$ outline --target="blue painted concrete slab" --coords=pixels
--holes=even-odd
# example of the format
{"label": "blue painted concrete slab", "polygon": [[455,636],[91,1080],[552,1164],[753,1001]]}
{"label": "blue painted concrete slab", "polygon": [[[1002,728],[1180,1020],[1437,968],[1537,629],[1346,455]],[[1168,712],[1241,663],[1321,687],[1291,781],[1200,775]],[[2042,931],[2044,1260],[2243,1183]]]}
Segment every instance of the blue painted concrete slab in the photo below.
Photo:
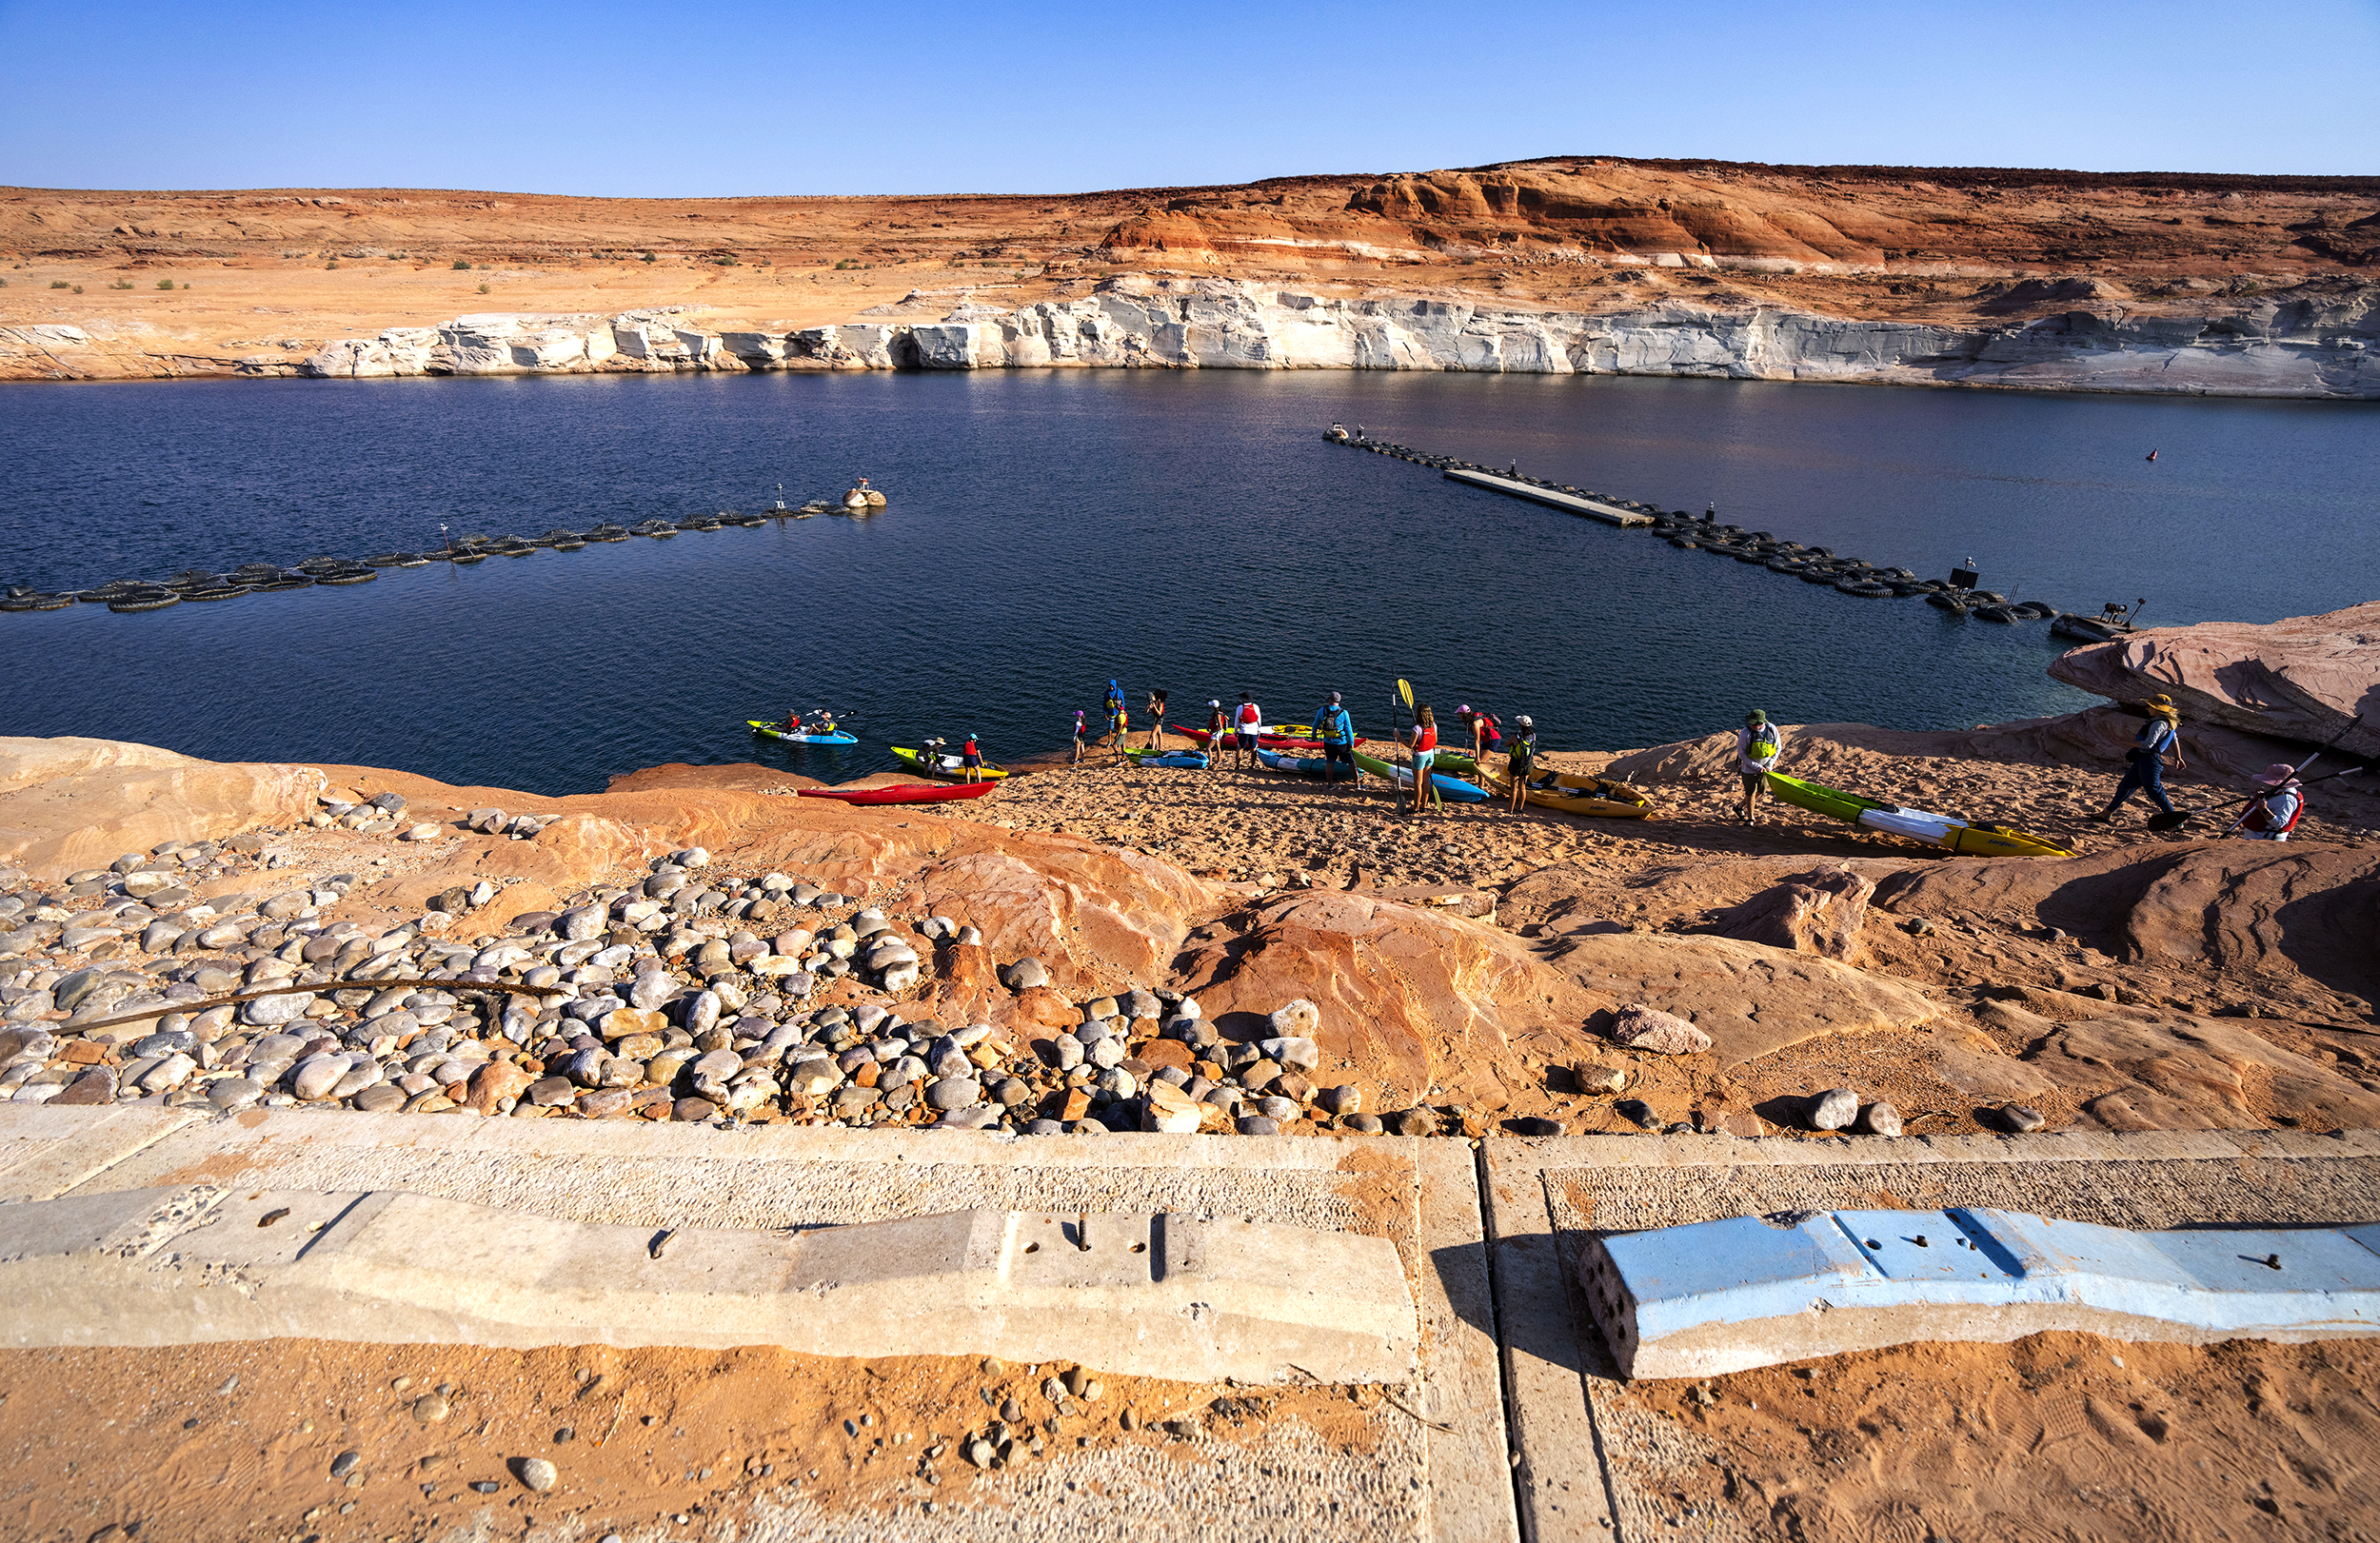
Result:
{"label": "blue painted concrete slab", "polygon": [[1697,1375],[1916,1339],[2007,1340],[2052,1328],[2073,1328],[2140,1339],[2297,1338],[2380,1333],[2380,1227],[2137,1232],[1990,1209],[1846,1211],[1734,1218],[1597,1239],[1581,1263],[1582,1285],[1623,1370],[1634,1375]]}

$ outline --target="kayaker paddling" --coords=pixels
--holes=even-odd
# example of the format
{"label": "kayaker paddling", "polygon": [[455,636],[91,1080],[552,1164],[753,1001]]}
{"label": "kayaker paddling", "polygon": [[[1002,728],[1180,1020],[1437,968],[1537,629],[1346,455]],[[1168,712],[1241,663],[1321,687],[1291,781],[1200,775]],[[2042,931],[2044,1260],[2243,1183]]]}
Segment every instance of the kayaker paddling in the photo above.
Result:
{"label": "kayaker paddling", "polygon": [[2090,818],[2093,822],[2107,822],[2134,793],[2142,792],[2169,817],[2180,815],[2162,786],[2163,759],[2168,753],[2173,757],[2174,770],[2187,770],[2179,740],[2179,714],[2168,695],[2158,693],[2140,704],[2150,716],[2135,737],[2134,746],[2126,752],[2130,763],[2108,807]]}
{"label": "kayaker paddling", "polygon": [[1334,691],[1329,694],[1327,703],[1314,716],[1314,726],[1323,751],[1325,781],[1337,777],[1336,766],[1344,763],[1348,775],[1360,786],[1360,774],[1354,760],[1354,737],[1351,717],[1343,705],[1340,692]]}
{"label": "kayaker paddling", "polygon": [[1515,723],[1517,734],[1512,737],[1508,751],[1506,774],[1510,788],[1509,814],[1521,814],[1527,801],[1527,783],[1533,771],[1536,755],[1536,735],[1532,717],[1524,714],[1517,717]]}
{"label": "kayaker paddling", "polygon": [[1747,826],[1757,824],[1757,803],[1766,796],[1767,776],[1775,766],[1782,745],[1781,731],[1767,720],[1764,710],[1755,709],[1747,713],[1744,725],[1737,733],[1735,749],[1738,771],[1742,786],[1743,806],[1740,821]]}

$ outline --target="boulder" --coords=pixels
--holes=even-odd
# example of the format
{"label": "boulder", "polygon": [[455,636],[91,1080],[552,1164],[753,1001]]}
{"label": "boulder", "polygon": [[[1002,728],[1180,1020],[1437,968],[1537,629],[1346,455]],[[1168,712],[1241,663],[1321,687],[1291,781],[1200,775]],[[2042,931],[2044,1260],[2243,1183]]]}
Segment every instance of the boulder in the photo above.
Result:
{"label": "boulder", "polygon": [[2212,722],[2248,732],[2321,744],[2360,717],[2364,720],[2340,744],[2342,753],[2380,757],[2380,716],[2372,713],[2380,695],[2380,600],[2343,610],[2268,623],[2209,623],[2192,626],[2145,629],[2118,639],[2072,650],[2050,664],[2053,677],[2118,702],[2132,702],[2160,692],[2171,696],[2183,717],[2185,740],[2192,722]]}
{"label": "boulder", "polygon": [[1626,1047],[1664,1055],[1690,1055],[1708,1051],[1713,1045],[1712,1038],[1683,1019],[1634,1002],[1613,1014],[1607,1032],[1615,1042]]}

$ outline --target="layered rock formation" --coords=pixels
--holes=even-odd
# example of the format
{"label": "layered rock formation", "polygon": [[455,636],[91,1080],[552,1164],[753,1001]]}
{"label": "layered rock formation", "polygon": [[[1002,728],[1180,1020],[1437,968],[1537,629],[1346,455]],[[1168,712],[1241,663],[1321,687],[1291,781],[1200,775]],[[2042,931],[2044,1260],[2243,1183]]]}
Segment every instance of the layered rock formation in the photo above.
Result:
{"label": "layered rock formation", "polygon": [[2210,722],[2247,732],[2321,745],[2345,732],[2338,748],[2347,756],[2380,757],[2380,601],[2340,611],[2262,624],[2213,622],[2187,627],[2146,629],[2113,641],[2074,649],[2051,663],[2052,676],[2113,700],[2130,703],[2158,693],[2171,695],[2188,724]]}
{"label": "layered rock formation", "polygon": [[778,333],[748,330],[703,331],[684,314],[627,313],[615,317],[465,316],[437,328],[403,328],[327,346],[298,366],[307,375],[346,377],[675,369],[1108,367],[1429,370],[1493,373],[1644,375],[2290,397],[2380,397],[2380,291],[2265,306],[2234,318],[2128,318],[2119,311],[2073,310],[2002,326],[1950,326],[1841,319],[1795,309],[1677,303],[1609,314],[1504,308],[1457,299],[1332,298],[1242,282],[1128,276],[1102,280],[1089,295],[998,312],[965,306],[937,320],[866,321]]}

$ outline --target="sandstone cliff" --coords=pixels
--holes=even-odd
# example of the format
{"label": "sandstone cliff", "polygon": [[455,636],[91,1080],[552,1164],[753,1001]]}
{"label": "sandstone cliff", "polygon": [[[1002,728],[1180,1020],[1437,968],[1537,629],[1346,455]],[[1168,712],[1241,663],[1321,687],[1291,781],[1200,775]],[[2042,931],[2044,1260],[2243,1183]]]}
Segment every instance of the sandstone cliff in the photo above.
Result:
{"label": "sandstone cliff", "polygon": [[2073,310],[2028,322],[1968,327],[1835,318],[1799,310],[1676,303],[1615,313],[1514,309],[1458,300],[1397,297],[1332,298],[1240,281],[1130,275],[1105,279],[1084,294],[1004,311],[965,305],[937,318],[870,320],[787,331],[707,330],[684,313],[628,312],[616,316],[466,315],[435,328],[393,328],[373,339],[338,340],[301,361],[301,374],[338,377],[677,369],[1102,367],[1435,370],[1497,373],[1634,375],[2290,397],[2380,398],[2380,291],[2264,305],[2235,318],[2131,318],[2116,310]]}
{"label": "sandstone cliff", "polygon": [[1480,369],[1673,373],[2054,388],[2369,397],[2380,179],[1755,166],[1558,157],[1460,170],[1277,179],[1233,188],[1132,189],[1056,196],[612,200],[406,190],[131,193],[0,189],[0,379],[680,368],[1089,366]]}
{"label": "sandstone cliff", "polygon": [[2073,650],[2051,663],[2052,676],[2118,702],[2135,702],[2154,693],[2170,694],[2191,726],[2209,724],[2315,745],[2338,739],[2341,757],[2380,757],[2380,601],[2324,615],[2289,619],[2270,624],[2211,623],[2186,627],[2146,629],[2123,638]]}

